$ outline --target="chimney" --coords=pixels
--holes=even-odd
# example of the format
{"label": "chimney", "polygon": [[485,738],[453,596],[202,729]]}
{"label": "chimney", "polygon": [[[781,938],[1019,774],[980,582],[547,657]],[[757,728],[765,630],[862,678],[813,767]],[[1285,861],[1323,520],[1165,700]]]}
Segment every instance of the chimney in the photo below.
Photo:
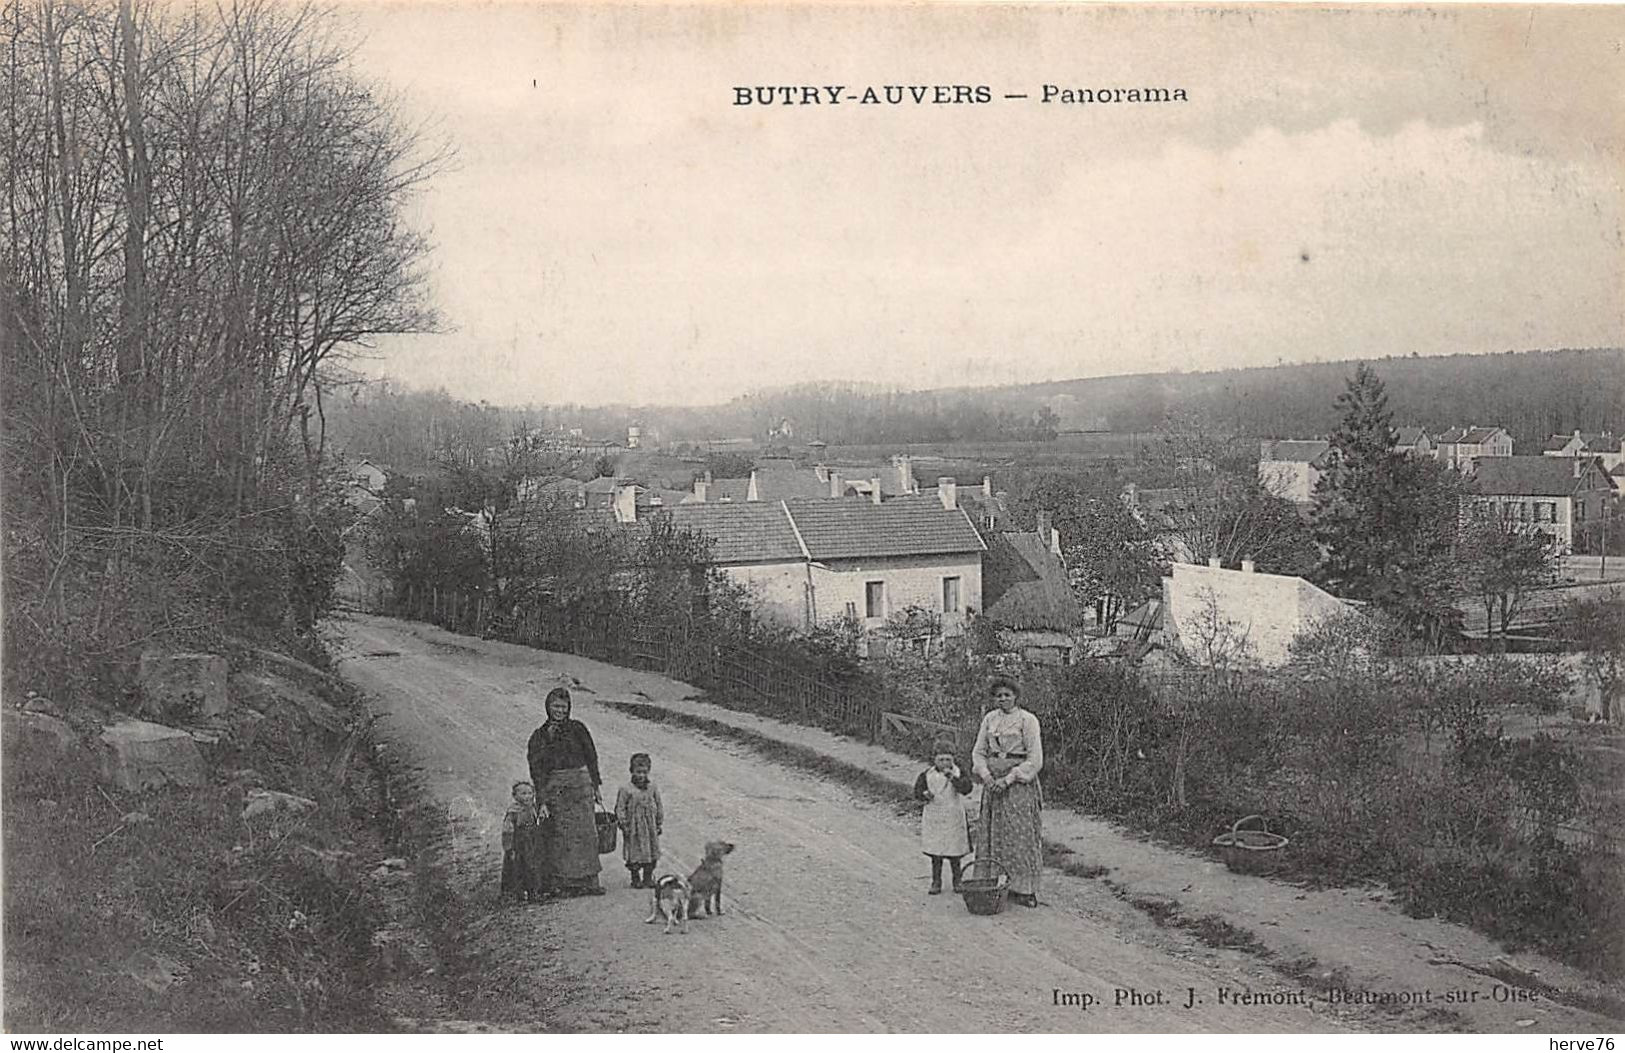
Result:
{"label": "chimney", "polygon": [[1222,569],[1222,561],[1220,557],[1216,556],[1213,556],[1208,559],[1208,567],[1216,569]]}
{"label": "chimney", "polygon": [[1040,509],[1037,513],[1037,531],[1041,544],[1049,547],[1052,528],[1052,511]]}
{"label": "chimney", "polygon": [[877,505],[881,504],[882,496],[881,479],[877,477],[869,481],[872,489],[871,498],[872,502]]}
{"label": "chimney", "polygon": [[845,481],[840,472],[831,469],[828,474],[829,494],[830,498],[840,498],[845,496]]}
{"label": "chimney", "polygon": [[708,468],[703,473],[703,480],[708,484],[713,481],[712,471]]}
{"label": "chimney", "polygon": [[955,510],[957,506],[957,483],[954,477],[939,477],[937,481],[938,495],[944,510]]}
{"label": "chimney", "polygon": [[829,469],[821,463],[814,466],[816,478],[821,482],[828,482],[830,473]]}
{"label": "chimney", "polygon": [[906,454],[892,455],[891,461],[898,478],[898,489],[900,493],[909,494],[916,493],[918,489],[914,478],[910,456]]}
{"label": "chimney", "polygon": [[991,499],[994,493],[992,487],[991,477],[984,475],[981,486],[983,496],[987,499]]}
{"label": "chimney", "polygon": [[709,473],[708,471],[705,478],[700,478],[696,479],[693,485],[693,492],[699,503],[705,503],[708,499],[708,493],[710,484]]}
{"label": "chimney", "polygon": [[752,502],[760,500],[757,483],[757,474],[754,468],[750,472],[747,489],[746,500]]}
{"label": "chimney", "polygon": [[1253,560],[1249,558],[1245,558],[1240,561],[1240,570],[1244,573],[1253,573],[1255,570],[1255,565]]}
{"label": "chimney", "polygon": [[632,523],[636,521],[636,486],[631,484],[618,487],[614,493],[613,509],[616,520],[620,523]]}

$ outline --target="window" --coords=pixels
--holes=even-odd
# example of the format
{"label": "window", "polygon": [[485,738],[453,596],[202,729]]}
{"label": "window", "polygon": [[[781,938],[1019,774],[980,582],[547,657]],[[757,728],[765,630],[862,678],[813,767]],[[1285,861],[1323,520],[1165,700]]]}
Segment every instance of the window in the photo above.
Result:
{"label": "window", "polygon": [[849,619],[855,620],[857,616],[856,607],[855,603],[850,601],[845,603],[845,616]]}
{"label": "window", "polygon": [[883,618],[885,614],[884,607],[885,603],[884,586],[884,581],[870,581],[865,584],[866,598],[866,618]]}
{"label": "window", "polygon": [[1556,520],[1556,502],[1539,502],[1537,505],[1537,521],[1545,523],[1554,523]]}
{"label": "window", "polygon": [[961,584],[960,577],[952,576],[942,578],[942,609],[944,613],[959,613],[961,602],[960,588]]}

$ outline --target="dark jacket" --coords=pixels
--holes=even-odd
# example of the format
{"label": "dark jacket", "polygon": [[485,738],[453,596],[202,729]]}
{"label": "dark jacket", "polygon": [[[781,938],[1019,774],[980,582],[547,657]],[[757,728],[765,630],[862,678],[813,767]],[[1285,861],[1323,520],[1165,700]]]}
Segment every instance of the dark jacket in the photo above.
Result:
{"label": "dark jacket", "polygon": [[592,737],[585,724],[569,718],[556,729],[553,739],[549,741],[544,730],[546,725],[537,728],[530,737],[527,750],[527,757],[533,783],[539,792],[553,771],[584,767],[588,769],[594,787],[601,785],[597,753]]}

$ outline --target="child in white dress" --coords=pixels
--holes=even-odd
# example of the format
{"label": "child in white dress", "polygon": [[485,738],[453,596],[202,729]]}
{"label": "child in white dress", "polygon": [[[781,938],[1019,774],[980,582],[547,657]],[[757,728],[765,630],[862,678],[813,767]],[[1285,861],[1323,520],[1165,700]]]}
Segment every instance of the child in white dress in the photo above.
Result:
{"label": "child in white dress", "polygon": [[932,882],[928,895],[939,895],[942,891],[942,867],[944,859],[950,863],[953,891],[961,891],[961,859],[970,852],[965,796],[971,792],[973,784],[969,775],[962,772],[955,760],[952,742],[939,742],[934,747],[933,765],[919,775],[914,788],[915,797],[924,802],[921,821],[921,848],[932,862]]}

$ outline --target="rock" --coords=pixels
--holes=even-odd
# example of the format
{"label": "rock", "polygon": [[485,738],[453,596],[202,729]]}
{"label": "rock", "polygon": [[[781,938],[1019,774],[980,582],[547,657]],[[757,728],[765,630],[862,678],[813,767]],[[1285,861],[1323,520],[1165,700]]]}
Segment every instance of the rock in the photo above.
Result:
{"label": "rock", "polygon": [[248,791],[243,816],[248,819],[278,811],[287,811],[300,814],[316,810],[319,806],[316,801],[283,792],[257,788]]}
{"label": "rock", "polygon": [[60,718],[64,715],[62,709],[49,699],[34,692],[29,692],[20,707],[24,712],[38,713]]}
{"label": "rock", "polygon": [[254,709],[267,716],[280,712],[287,713],[300,722],[312,724],[325,730],[339,732],[346,730],[346,721],[339,711],[322,700],[309,690],[285,677],[266,673],[240,673],[231,678],[233,693]]}
{"label": "rock", "polygon": [[151,822],[151,817],[147,813],[140,811],[132,811],[122,816],[120,820],[121,824],[125,826],[136,826],[145,824]]}
{"label": "rock", "polygon": [[20,750],[21,754],[36,759],[56,760],[83,755],[84,746],[77,732],[60,718],[41,711],[16,711],[8,709],[3,711],[4,736],[10,749]]}
{"label": "rock", "polygon": [[230,708],[227,661],[223,656],[199,653],[164,654],[149,652],[141,657],[137,677],[145,712],[164,720],[182,721],[214,718],[224,715]]}
{"label": "rock", "polygon": [[155,994],[161,994],[175,984],[184,980],[188,969],[183,964],[169,957],[140,951],[123,963],[123,973]]}
{"label": "rock", "polygon": [[263,783],[264,778],[257,770],[250,768],[232,769],[221,773],[228,782],[255,783]]}
{"label": "rock", "polygon": [[104,781],[120,789],[135,792],[171,785],[191,787],[202,785],[205,779],[205,765],[197,744],[185,731],[146,721],[125,720],[107,727],[101,734],[100,774]]}

